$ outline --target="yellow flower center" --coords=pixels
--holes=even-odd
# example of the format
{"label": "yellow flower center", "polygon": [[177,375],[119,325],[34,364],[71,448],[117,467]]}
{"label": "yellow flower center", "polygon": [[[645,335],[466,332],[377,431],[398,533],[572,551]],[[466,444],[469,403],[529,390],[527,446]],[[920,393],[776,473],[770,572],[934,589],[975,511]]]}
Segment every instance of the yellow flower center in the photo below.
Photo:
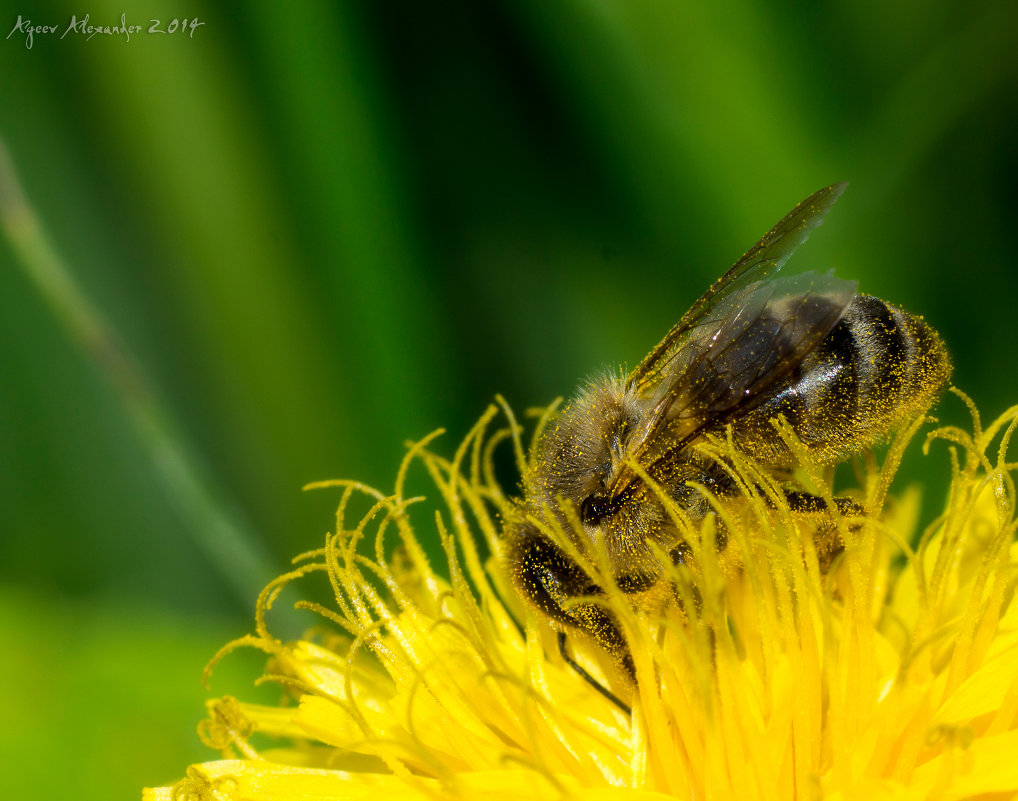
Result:
{"label": "yellow flower center", "polygon": [[[669,569],[669,596],[636,605],[607,580],[603,599],[623,629],[636,666],[635,686],[596,647],[570,634],[569,649],[589,674],[633,708],[629,716],[561,660],[553,626],[521,604],[499,564],[501,517],[511,503],[495,479],[494,450],[508,440],[523,471],[526,454],[510,411],[508,428],[488,433],[496,410],[489,410],[449,462],[432,451],[429,438],[410,449],[390,496],[353,482],[329,482],[343,489],[334,534],[262,592],[255,633],[227,645],[213,661],[242,644],[270,655],[264,680],[280,684],[279,706],[258,706],[227,698],[212,701],[199,733],[224,759],[191,768],[178,785],[145,791],[149,799],[464,798],[613,798],[758,799],[953,798],[1018,793],[1018,618],[1015,609],[1015,464],[1005,461],[1018,406],[983,430],[973,408],[974,433],[942,427],[927,439],[948,441],[953,480],[941,515],[917,536],[918,491],[887,496],[901,454],[919,423],[896,436],[879,467],[871,457],[863,464],[854,497],[868,516],[848,521],[836,511],[830,477],[804,459],[797,479],[825,499],[832,513],[805,519],[789,510],[774,478],[721,441],[708,447],[746,490],[742,501],[722,504],[690,541],[692,559]],[[316,573],[330,583],[334,604],[300,603],[323,617],[323,625],[297,642],[283,642],[271,634],[265,615],[285,585]],[[421,463],[442,501],[429,518],[404,495],[407,470]],[[445,565],[433,568],[417,534],[427,529],[441,541]],[[597,558],[583,564],[595,579],[606,575]],[[725,526],[727,547],[715,547],[715,526]],[[367,512],[352,512],[366,498]]]}

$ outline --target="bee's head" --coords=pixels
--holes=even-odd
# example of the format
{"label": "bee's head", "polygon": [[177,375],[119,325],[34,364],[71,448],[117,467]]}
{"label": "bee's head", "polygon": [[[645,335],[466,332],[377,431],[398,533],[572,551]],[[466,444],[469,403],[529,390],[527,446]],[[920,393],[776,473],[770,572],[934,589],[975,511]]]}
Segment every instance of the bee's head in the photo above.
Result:
{"label": "bee's head", "polygon": [[680,454],[644,466],[657,486],[651,487],[632,469],[634,433],[642,431],[649,404],[626,389],[624,381],[609,378],[594,382],[552,419],[537,443],[525,481],[525,508],[527,513],[542,518],[565,533],[576,546],[593,558],[597,548],[604,548],[618,577],[630,571],[655,573],[659,566],[649,542],[670,553],[684,540],[676,525],[674,511],[666,508],[661,492],[693,521],[701,519],[707,506],[693,484],[705,484],[705,473]]}
{"label": "bee's head", "polygon": [[592,383],[552,419],[534,449],[525,483],[527,505],[532,508],[557,507],[560,500],[570,503],[585,525],[596,526],[616,511],[610,491],[626,458],[629,436],[640,420],[640,403],[627,393],[621,379],[606,378]]}

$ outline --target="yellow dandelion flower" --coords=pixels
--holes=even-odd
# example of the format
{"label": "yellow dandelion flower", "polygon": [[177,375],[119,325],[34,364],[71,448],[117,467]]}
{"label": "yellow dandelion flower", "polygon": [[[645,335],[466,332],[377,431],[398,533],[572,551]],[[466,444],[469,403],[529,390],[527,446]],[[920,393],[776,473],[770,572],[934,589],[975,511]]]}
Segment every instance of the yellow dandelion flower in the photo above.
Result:
{"label": "yellow dandelion flower", "polygon": [[[845,547],[832,559],[824,558],[820,532],[790,513],[772,479],[722,441],[711,446],[745,488],[745,500],[717,508],[730,539],[719,553],[708,521],[688,564],[670,568],[679,603],[635,611],[609,583],[604,600],[618,620],[633,653],[637,682],[631,687],[602,653],[576,639],[570,646],[589,674],[632,707],[629,714],[565,663],[555,647],[555,630],[521,605],[500,564],[500,517],[510,503],[494,476],[493,451],[508,439],[523,470],[525,452],[511,412],[507,429],[489,432],[496,410],[488,411],[448,462],[430,450],[430,438],[410,448],[391,495],[345,481],[333,534],[262,592],[254,634],[227,645],[214,661],[241,645],[269,654],[265,677],[283,689],[279,706],[259,706],[228,698],[213,700],[199,733],[224,759],[190,767],[177,785],[145,790],[145,799],[519,799],[950,799],[1015,797],[1018,787],[1018,615],[1012,602],[1016,578],[1014,463],[1005,460],[1018,415],[1016,406],[984,430],[973,407],[973,431],[939,428],[926,441],[946,440],[953,475],[942,515],[918,533],[918,490],[889,497],[887,490],[915,424],[895,438],[880,466],[871,456],[862,463],[855,498],[868,513],[861,524],[833,515],[825,524]],[[265,615],[284,586],[315,574],[330,582],[334,605],[301,604],[324,618],[323,628],[294,643],[273,636]],[[407,470],[422,463],[442,500],[428,527],[444,548],[445,565],[432,567],[421,545],[421,523],[404,493]],[[798,478],[835,508],[830,477],[805,462]],[[358,495],[369,499],[372,508],[352,523]]]}

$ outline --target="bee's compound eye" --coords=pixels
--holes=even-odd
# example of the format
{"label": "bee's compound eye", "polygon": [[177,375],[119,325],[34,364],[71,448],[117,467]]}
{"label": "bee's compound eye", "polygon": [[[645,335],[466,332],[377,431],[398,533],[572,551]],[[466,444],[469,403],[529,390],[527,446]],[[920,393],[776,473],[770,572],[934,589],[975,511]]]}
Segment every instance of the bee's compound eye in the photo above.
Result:
{"label": "bee's compound eye", "polygon": [[600,494],[592,494],[585,498],[580,507],[580,513],[581,521],[587,525],[597,525],[603,519],[611,513],[612,509],[611,500],[606,495]]}

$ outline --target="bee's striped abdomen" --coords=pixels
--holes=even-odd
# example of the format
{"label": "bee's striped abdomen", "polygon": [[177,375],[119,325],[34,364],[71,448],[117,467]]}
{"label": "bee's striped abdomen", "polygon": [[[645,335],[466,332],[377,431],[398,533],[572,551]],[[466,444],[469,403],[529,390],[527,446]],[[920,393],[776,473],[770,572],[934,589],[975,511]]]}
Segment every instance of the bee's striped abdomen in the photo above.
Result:
{"label": "bee's striped abdomen", "polygon": [[813,352],[752,411],[733,424],[733,433],[747,451],[772,464],[787,465],[791,457],[770,421],[781,414],[819,462],[834,462],[874,442],[905,421],[927,410],[947,383],[951,370],[950,360],[939,336],[923,320],[872,296],[856,295],[840,320]]}

